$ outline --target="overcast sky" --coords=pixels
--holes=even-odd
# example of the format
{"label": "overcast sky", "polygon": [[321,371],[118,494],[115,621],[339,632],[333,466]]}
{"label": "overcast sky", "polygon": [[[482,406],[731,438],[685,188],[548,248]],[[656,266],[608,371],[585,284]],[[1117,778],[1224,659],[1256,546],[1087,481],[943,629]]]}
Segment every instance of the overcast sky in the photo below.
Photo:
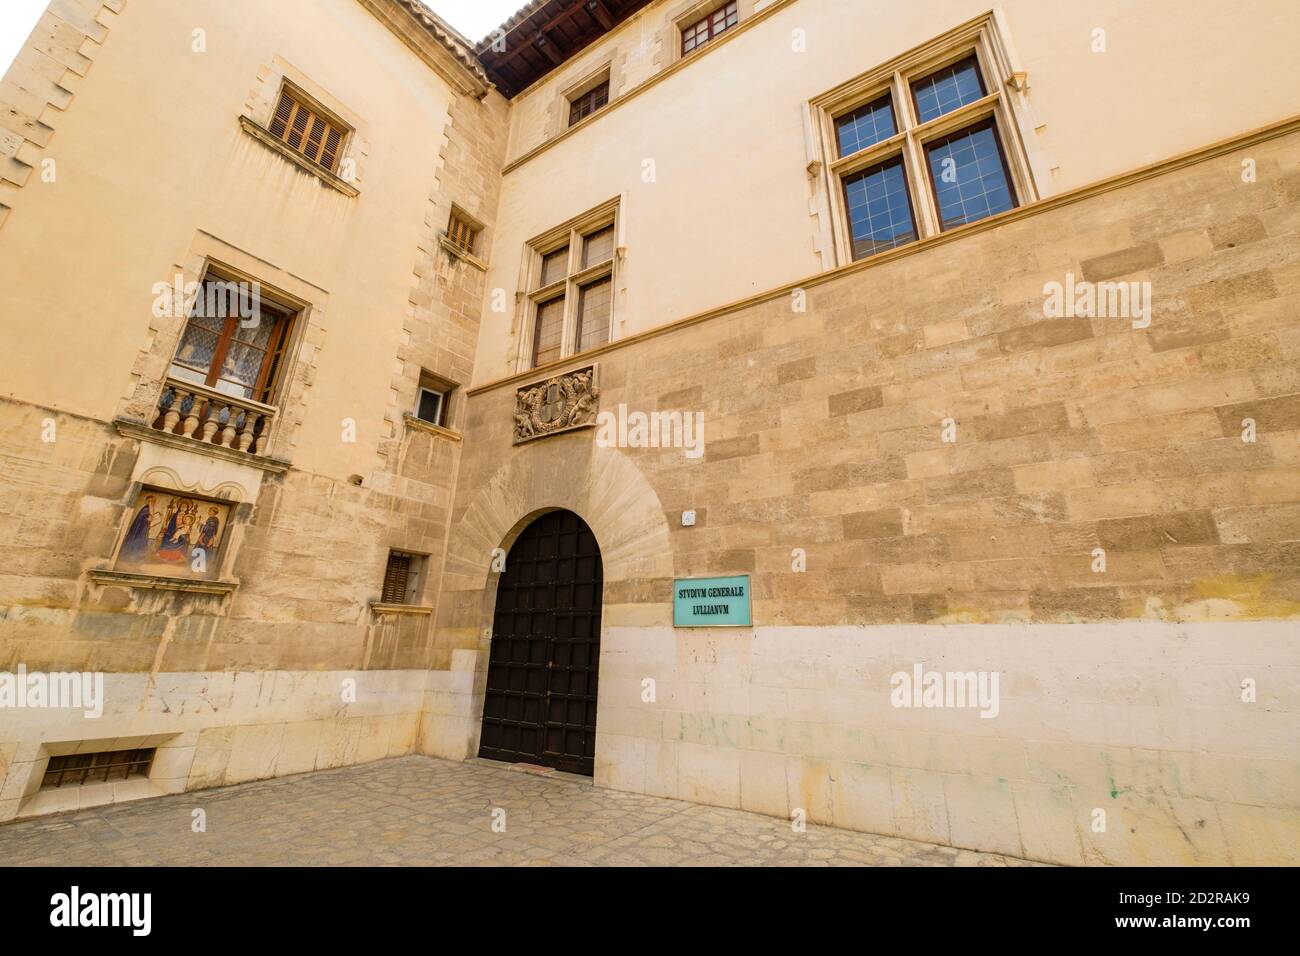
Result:
{"label": "overcast sky", "polygon": [[7,71],[18,51],[26,40],[47,5],[47,0],[0,0],[0,75]]}
{"label": "overcast sky", "polygon": [[[526,0],[424,0],[434,11],[470,40],[476,42],[486,36],[525,4]],[[17,52],[26,40],[47,5],[47,0],[0,0],[0,76],[7,70]],[[169,0],[169,2],[184,2],[184,0]]]}

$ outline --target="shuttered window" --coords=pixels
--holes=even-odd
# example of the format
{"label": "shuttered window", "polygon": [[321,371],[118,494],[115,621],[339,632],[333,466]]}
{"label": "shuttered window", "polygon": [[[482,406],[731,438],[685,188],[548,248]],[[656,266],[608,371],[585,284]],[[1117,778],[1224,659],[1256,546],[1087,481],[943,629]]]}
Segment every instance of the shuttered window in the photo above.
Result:
{"label": "shuttered window", "polygon": [[286,86],[282,91],[270,125],[270,132],[299,153],[331,172],[335,172],[347,131],[344,127],[308,105]]}
{"label": "shuttered window", "polygon": [[459,249],[471,255],[475,254],[476,241],[479,230],[471,221],[454,208],[450,215],[447,233],[448,240]]}
{"label": "shuttered window", "polygon": [[410,582],[412,567],[412,555],[390,551],[384,577],[381,599],[382,603],[395,604],[406,603]]}

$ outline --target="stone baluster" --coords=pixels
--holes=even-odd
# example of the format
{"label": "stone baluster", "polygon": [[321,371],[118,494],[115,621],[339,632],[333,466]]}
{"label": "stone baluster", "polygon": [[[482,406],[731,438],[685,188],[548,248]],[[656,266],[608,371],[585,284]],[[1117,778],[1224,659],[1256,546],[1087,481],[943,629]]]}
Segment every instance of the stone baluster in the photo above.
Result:
{"label": "stone baluster", "polygon": [[182,426],[182,435],[186,437],[193,437],[200,423],[201,408],[205,402],[196,394],[193,394],[189,413],[185,417]]}
{"label": "stone baluster", "polygon": [[255,430],[257,423],[262,420],[262,416],[250,410],[245,413],[244,426],[238,436],[237,448],[239,451],[248,452],[253,442]]}
{"label": "stone baluster", "polygon": [[205,400],[205,410],[201,440],[206,443],[211,443],[213,436],[220,426],[221,405],[214,404],[209,400]]}
{"label": "stone baluster", "polygon": [[[172,399],[166,410],[163,420],[162,430],[167,433],[173,433],[180,419],[182,406],[188,393],[176,388],[170,387]],[[165,389],[163,394],[166,395],[168,390]]]}
{"label": "stone baluster", "polygon": [[231,448],[235,447],[234,441],[236,434],[236,426],[237,418],[243,411],[240,407],[232,404],[226,407],[227,418],[220,437],[220,444],[224,447]]}

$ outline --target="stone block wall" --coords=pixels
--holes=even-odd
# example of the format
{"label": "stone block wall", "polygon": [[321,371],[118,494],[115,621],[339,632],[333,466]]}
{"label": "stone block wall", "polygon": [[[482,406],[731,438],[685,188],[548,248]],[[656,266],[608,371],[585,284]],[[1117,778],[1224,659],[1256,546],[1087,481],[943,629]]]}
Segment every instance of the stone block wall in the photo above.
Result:
{"label": "stone block wall", "polygon": [[[1300,243],[1300,134],[1294,122],[720,310],[582,356],[599,367],[601,410],[702,412],[706,442],[699,459],[673,447],[603,447],[589,430],[512,446],[514,391],[537,374],[483,387],[472,396],[438,619],[437,654],[474,652],[478,677],[448,715],[471,735],[432,752],[475,751],[494,587],[489,557],[544,507],[570,507],[592,526],[605,557],[605,607],[596,773],[600,784],[847,825],[1062,862],[1292,862],[1300,826],[1296,795],[1300,714],[1292,643],[1300,606]],[[891,676],[914,666],[1003,674],[1001,716],[890,707]],[[748,573],[754,592],[752,631],[671,630],[671,579]],[[1149,282],[1151,316],[1052,318],[1044,312],[1049,283]],[[657,680],[657,702],[641,701],[643,679]],[[1092,831],[1095,809],[1109,812],[1106,831]]]}

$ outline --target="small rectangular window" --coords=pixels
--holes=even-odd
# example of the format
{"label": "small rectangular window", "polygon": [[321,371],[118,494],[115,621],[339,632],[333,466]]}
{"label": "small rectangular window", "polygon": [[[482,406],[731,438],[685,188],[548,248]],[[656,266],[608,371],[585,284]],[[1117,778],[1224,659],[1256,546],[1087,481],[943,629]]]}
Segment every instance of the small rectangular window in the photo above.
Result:
{"label": "small rectangular window", "polygon": [[570,101],[569,126],[573,125],[595,112],[607,104],[609,100],[609,80],[605,79],[592,89],[576,97]]}
{"label": "small rectangular window", "polygon": [[738,6],[736,0],[731,0],[701,19],[683,29],[682,34],[682,55],[689,53],[738,23]]}
{"label": "small rectangular window", "polygon": [[293,149],[330,172],[335,172],[348,130],[334,118],[325,116],[318,108],[308,105],[305,98],[286,85],[282,90],[269,127],[271,134],[284,142]]}
{"label": "small rectangular window", "polygon": [[442,425],[445,401],[444,393],[428,388],[420,388],[419,401],[416,416],[422,420],[437,425]]}
{"label": "small rectangular window", "polygon": [[381,603],[390,604],[413,604],[418,594],[419,579],[423,568],[424,556],[398,551],[390,551],[385,571],[381,594]]}
{"label": "small rectangular window", "polygon": [[125,780],[134,777],[147,777],[156,751],[152,748],[112,751],[56,756],[50,757],[41,784],[41,789],[48,789]]}
{"label": "small rectangular window", "polygon": [[474,255],[480,228],[456,208],[452,208],[447,229],[447,238],[450,243],[469,255]]}

